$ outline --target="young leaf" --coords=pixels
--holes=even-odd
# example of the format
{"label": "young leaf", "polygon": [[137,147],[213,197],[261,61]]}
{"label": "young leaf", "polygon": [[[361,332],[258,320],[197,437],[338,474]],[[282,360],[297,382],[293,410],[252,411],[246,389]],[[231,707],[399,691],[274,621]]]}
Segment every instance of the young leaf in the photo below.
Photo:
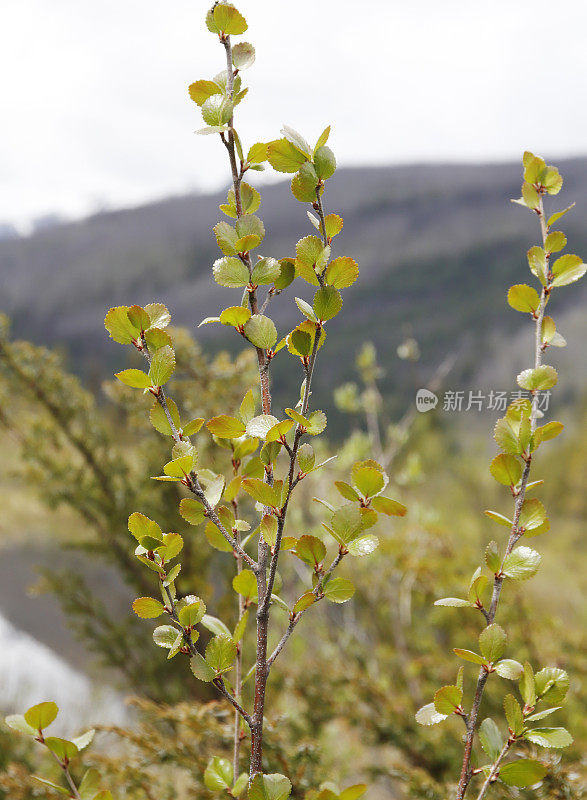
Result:
{"label": "young leaf", "polygon": [[323,593],[327,600],[336,603],[343,603],[351,599],[355,591],[355,588],[351,581],[340,577],[330,579],[323,588]]}
{"label": "young leaf", "polygon": [[522,478],[522,466],[518,458],[512,455],[512,454],[498,454],[492,461],[490,467],[490,471],[495,480],[504,485],[509,486],[516,486]]}
{"label": "young leaf", "polygon": [[115,373],[115,377],[124,384],[130,387],[143,389],[148,388],[153,384],[149,376],[141,370],[137,369],[127,369],[120,372]]}
{"label": "young leaf", "polygon": [[524,668],[520,663],[512,659],[504,659],[495,664],[495,672],[501,677],[510,680],[517,680],[521,677]]}
{"label": "young leaf", "polygon": [[257,598],[258,590],[256,577],[252,571],[248,569],[244,569],[233,578],[232,584],[234,591],[249,600],[256,600]]}
{"label": "young leaf", "polygon": [[447,718],[448,714],[439,713],[436,709],[434,703],[430,703],[420,708],[415,716],[417,722],[422,725],[429,726],[437,724],[443,721]]}
{"label": "young leaf", "polygon": [[233,769],[230,760],[216,756],[211,758],[204,772],[204,782],[206,787],[212,791],[223,791],[231,787],[233,779]]}
{"label": "young leaf", "polygon": [[155,599],[147,597],[142,597],[135,600],[132,605],[133,610],[137,616],[144,619],[157,618],[163,613],[164,607],[162,603]]}
{"label": "young leaf", "polygon": [[359,269],[357,263],[352,258],[346,257],[338,257],[329,264],[326,271],[325,278],[327,284],[337,289],[346,288],[354,284],[359,274]]}
{"label": "young leaf", "polygon": [[482,655],[489,661],[493,663],[500,659],[504,651],[507,639],[506,633],[498,624],[494,623],[486,627],[481,633],[479,637],[479,644]]}
{"label": "young leaf", "polygon": [[24,718],[27,724],[36,731],[45,729],[50,726],[57,716],[59,710],[56,704],[50,700],[30,707],[25,713]]}
{"label": "young leaf", "polygon": [[558,378],[556,370],[551,365],[543,365],[536,368],[524,370],[517,377],[517,382],[520,387],[529,391],[538,390],[547,390],[552,388],[556,385]]}
{"label": "young leaf", "polygon": [[501,767],[499,773],[499,778],[508,785],[523,788],[537,783],[543,779],[547,772],[547,768],[541,763],[537,761],[529,759],[519,759],[519,760],[508,763]]}
{"label": "young leaf", "polygon": [[253,778],[249,786],[248,796],[249,800],[287,800],[291,793],[292,785],[288,778],[280,774],[267,774],[257,773]]}
{"label": "young leaf", "polygon": [[238,288],[247,286],[250,279],[249,272],[245,264],[239,258],[231,257],[224,257],[214,262],[213,269],[214,280],[220,285],[229,288]]}
{"label": "young leaf", "polygon": [[492,761],[495,761],[503,747],[503,738],[495,722],[490,718],[486,718],[481,724],[479,728],[479,738],[483,749]]}
{"label": "young leaf", "polygon": [[255,346],[264,349],[269,349],[277,342],[277,331],[273,322],[270,318],[260,314],[256,314],[249,319],[244,326],[245,337]]}
{"label": "young leaf", "polygon": [[536,312],[540,304],[540,297],[535,289],[525,284],[520,284],[511,287],[508,291],[507,299],[510,306],[516,310],[533,314]]}
{"label": "young leaf", "polygon": [[212,638],[206,647],[205,659],[207,663],[217,674],[228,670],[233,664],[237,654],[237,646],[232,638],[224,635],[219,635]]}
{"label": "young leaf", "polygon": [[463,693],[459,687],[452,685],[447,685],[438,690],[434,696],[434,707],[438,713],[448,715],[455,712],[461,705]]}
{"label": "young leaf", "polygon": [[529,547],[521,546],[516,548],[504,559],[503,570],[503,574],[515,580],[527,580],[535,575],[541,562],[541,555]]}
{"label": "young leaf", "polygon": [[242,437],[245,433],[246,428],[244,423],[237,418],[226,415],[220,415],[211,419],[206,426],[211,433],[219,438],[234,439]]}
{"label": "young leaf", "polygon": [[563,748],[569,746],[573,741],[573,737],[565,728],[559,727],[554,728],[536,728],[531,730],[526,733],[524,738],[529,741],[540,746],[550,748]]}
{"label": "young leaf", "polygon": [[169,380],[175,369],[175,355],[173,349],[169,346],[165,346],[156,351],[152,358],[149,372],[149,376],[153,386],[162,386]]}

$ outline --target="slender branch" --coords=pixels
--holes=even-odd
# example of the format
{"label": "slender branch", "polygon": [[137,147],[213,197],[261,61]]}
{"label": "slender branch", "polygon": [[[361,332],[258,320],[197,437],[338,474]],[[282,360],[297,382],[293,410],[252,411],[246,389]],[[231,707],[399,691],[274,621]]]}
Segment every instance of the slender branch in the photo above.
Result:
{"label": "slender branch", "polygon": [[[233,743],[233,772],[235,780],[239,773],[241,738],[240,712],[235,708]],[[242,648],[239,641],[237,643],[237,653],[235,665],[235,676],[234,685],[235,699],[240,703],[242,700]],[[243,617],[245,610],[245,598],[240,594],[237,595],[238,615],[237,625],[239,625]],[[235,553],[236,565],[236,574],[239,575],[242,570],[242,557],[237,553]],[[233,509],[235,518],[238,518],[238,503],[235,498],[233,501]],[[236,531],[235,536],[240,545],[240,531]]]}
{"label": "slender branch", "polygon": [[[253,571],[257,571],[257,563],[242,547],[235,537],[230,535],[220,520],[214,509],[208,501],[199,480],[196,472],[192,470],[183,484],[195,495],[205,508],[205,515],[215,526],[233,549],[237,553],[250,565]],[[162,387],[158,387],[156,398],[163,410],[171,430],[171,434],[174,442],[190,442],[189,438],[179,432],[169,410],[166,393]],[[143,336],[138,349],[140,349],[150,366],[152,358]]]}
{"label": "slender branch", "polygon": [[69,771],[68,765],[69,761],[62,761],[56,754],[51,751],[45,743],[44,738],[39,738],[38,741],[45,745],[52,756],[61,769],[68,783],[72,793],[71,797],[75,798],[75,800],[82,800],[80,793]]}
{"label": "slender branch", "polygon": [[[525,498],[531,467],[532,455],[528,453],[519,489],[515,501],[513,522],[510,534],[500,568],[495,575],[491,601],[489,610],[485,616],[487,625],[493,624],[497,612],[504,580],[503,568],[505,560],[523,534],[518,527],[520,516]],[[469,715],[462,767],[456,795],[457,800],[463,800],[472,776],[471,759],[480,706],[488,675],[484,669],[480,669],[471,711]],[[536,369],[541,365],[543,352],[542,343],[542,327],[546,302],[549,289],[543,286],[538,309],[535,315],[535,354],[534,365]],[[530,420],[531,433],[535,432],[538,409],[539,390],[533,390]],[[548,229],[544,213],[543,199],[541,195],[537,212],[540,222],[543,244],[545,246]],[[546,250],[546,273],[549,273],[549,254]]]}
{"label": "slender branch", "polygon": [[[177,612],[175,600],[168,586],[165,586],[163,581],[160,578],[161,589],[167,596],[169,605],[168,608],[170,615],[179,627],[187,643],[189,651],[192,656],[201,656],[194,642],[190,631],[185,629],[181,623]],[[250,728],[252,725],[252,720],[249,714],[242,707],[238,701],[227,689],[222,678],[214,678],[212,682],[221,693],[233,706],[236,710],[245,720]]]}
{"label": "slender branch", "polygon": [[510,749],[515,739],[509,738],[508,739],[497,758],[493,764],[489,773],[481,788],[477,797],[477,800],[481,800],[490,786],[495,780],[499,772],[499,766]]}
{"label": "slender branch", "polygon": [[[288,627],[269,658],[267,660],[267,667],[270,668],[282,650],[303,615],[310,606],[301,610],[291,617]],[[316,596],[316,602],[323,598],[322,589],[325,580],[337,567],[346,553],[340,550],[328,569],[320,578],[312,593]]]}

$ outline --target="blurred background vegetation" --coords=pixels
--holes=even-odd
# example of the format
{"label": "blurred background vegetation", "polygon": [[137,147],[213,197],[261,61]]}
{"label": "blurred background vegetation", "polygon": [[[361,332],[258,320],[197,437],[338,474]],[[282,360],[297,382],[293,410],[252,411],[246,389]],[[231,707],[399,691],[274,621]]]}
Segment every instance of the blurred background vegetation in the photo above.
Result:
{"label": "blurred background vegetation", "polygon": [[[527,365],[532,345],[525,321],[505,304],[506,287],[526,278],[525,251],[537,238],[531,217],[508,204],[519,192],[518,165],[486,167],[433,166],[339,171],[329,202],[345,216],[344,251],[358,260],[362,271],[319,357],[313,405],[327,411],[330,425],[317,444],[325,458],[337,452],[339,458],[301,484],[291,523],[297,534],[319,532],[321,516],[315,495],[335,502],[334,480],[345,479],[352,461],[373,456],[387,467],[396,497],[409,507],[409,516],[379,524],[380,550],[351,566],[357,593],[350,603],[309,612],[272,676],[267,735],[267,765],[292,777],[296,798],[325,779],[370,781],[372,797],[445,798],[459,759],[461,729],[457,723],[430,730],[416,725],[414,714],[440,684],[454,681],[458,664],[450,648],[469,644],[480,628],[474,611],[433,607],[435,598],[462,593],[488,541],[502,534],[481,512],[488,507],[508,514],[507,498],[486,469],[494,450],[490,434],[498,412],[415,413],[414,396],[417,388],[514,391],[516,373]],[[187,418],[212,416],[219,406],[233,411],[256,376],[251,354],[241,354],[241,341],[212,325],[193,333],[199,320],[222,307],[209,267],[216,254],[210,227],[216,221],[215,198],[190,196],[126,211],[114,212],[0,241],[3,318],[0,325],[0,624],[1,710],[6,713],[55,697],[73,731],[98,721],[100,734],[85,763],[98,765],[117,796],[139,800],[208,797],[201,776],[209,755],[230,748],[231,712],[177,660],[169,662],[152,643],[149,625],[130,614],[132,597],[153,592],[148,576],[136,568],[125,520],[138,509],[184,535],[186,546],[177,591],[203,596],[214,614],[231,620],[236,612],[227,586],[235,568],[231,557],[212,549],[199,529],[189,528],[177,514],[178,484],[154,485],[149,479],[167,458],[167,442],[148,424],[149,401],[110,379],[113,366],[121,370],[120,351],[106,336],[101,321],[109,305],[165,301],[180,327],[173,330],[179,366],[170,389]],[[553,303],[552,314],[570,346],[551,357],[561,376],[547,416],[563,420],[567,431],[540,454],[536,468],[553,529],[535,542],[545,559],[535,580],[510,587],[500,615],[517,659],[566,668],[571,676],[570,698],[560,719],[575,735],[575,744],[557,763],[534,797],[579,799],[586,792],[582,757],[587,734],[580,680],[585,668],[585,522],[587,470],[585,289],[581,286]],[[19,800],[52,796],[30,779],[40,756],[0,725],[0,798]],[[294,231],[304,230],[303,211],[292,205],[286,185],[266,187],[261,212],[267,229],[266,252],[280,256],[294,252]],[[566,179],[562,203],[579,202],[566,227],[571,252],[587,253],[583,200],[587,193],[587,159],[560,164]],[[299,376],[275,358],[276,409],[290,405],[298,390]],[[200,433],[201,460],[218,472],[228,468],[227,454]],[[290,289],[272,308],[283,332],[298,319]],[[299,566],[284,553],[285,595]],[[487,710],[499,716],[498,693],[487,692]]]}

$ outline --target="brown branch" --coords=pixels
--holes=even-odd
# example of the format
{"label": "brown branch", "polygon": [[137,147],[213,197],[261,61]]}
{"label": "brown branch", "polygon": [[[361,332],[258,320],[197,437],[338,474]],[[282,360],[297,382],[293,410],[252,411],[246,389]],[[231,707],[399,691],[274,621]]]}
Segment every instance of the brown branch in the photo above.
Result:
{"label": "brown branch", "polygon": [[[490,607],[485,617],[488,626],[493,623],[497,612],[504,580],[503,569],[505,560],[523,534],[518,528],[519,519],[524,501],[531,468],[532,455],[528,453],[518,493],[515,500],[513,524],[501,565],[495,576]],[[472,707],[469,715],[461,773],[457,789],[456,800],[463,800],[472,776],[471,759],[480,706],[488,674],[482,667],[479,673]],[[535,355],[534,365],[537,369],[542,364],[542,326],[548,290],[543,286],[535,320]],[[534,389],[530,419],[531,432],[534,433],[536,427],[539,391]],[[544,211],[542,195],[537,213],[540,221],[543,245],[545,244],[548,231]],[[549,254],[546,250],[546,273],[548,274]]]}

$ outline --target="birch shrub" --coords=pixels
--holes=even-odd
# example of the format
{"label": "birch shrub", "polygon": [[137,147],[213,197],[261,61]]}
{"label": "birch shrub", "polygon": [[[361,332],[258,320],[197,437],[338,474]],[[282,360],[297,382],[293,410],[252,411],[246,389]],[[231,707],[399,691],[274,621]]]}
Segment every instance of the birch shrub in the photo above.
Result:
{"label": "birch shrub", "polygon": [[[534,365],[517,375],[518,386],[527,396],[513,402],[495,426],[494,437],[499,451],[490,464],[491,476],[508,490],[513,502],[511,517],[492,510],[484,512],[491,520],[510,531],[505,544],[492,540],[485,550],[484,562],[474,573],[464,597],[448,597],[436,601],[435,605],[478,610],[485,624],[479,635],[476,649],[454,648],[455,655],[466,662],[478,665],[479,671],[472,699],[467,704],[464,689],[464,667],[459,668],[455,684],[444,686],[437,691],[432,702],[418,710],[417,720],[424,725],[438,724],[452,716],[460,717],[465,725],[464,751],[456,798],[462,800],[477,776],[477,800],[481,800],[495,783],[521,788],[538,784],[546,776],[547,768],[541,761],[527,756],[533,748],[564,748],[573,742],[572,736],[565,728],[546,725],[541,722],[560,709],[569,688],[568,673],[557,667],[539,665],[538,671],[527,661],[523,664],[509,657],[508,634],[496,621],[502,591],[510,582],[530,580],[540,568],[541,554],[525,542],[550,530],[550,524],[544,504],[534,494],[540,491],[543,479],[531,479],[531,468],[541,445],[561,434],[564,425],[556,421],[538,425],[540,392],[551,390],[558,382],[557,370],[542,361],[549,347],[562,347],[566,344],[552,317],[545,314],[547,305],[560,288],[574,283],[585,274],[587,267],[579,256],[572,254],[558,255],[567,245],[565,234],[552,228],[572,207],[546,215],[544,203],[545,196],[559,194],[563,181],[558,170],[527,151],[523,157],[524,179],[521,198],[515,201],[535,214],[540,225],[541,243],[528,250],[529,269],[538,283],[538,289],[526,284],[512,285],[507,294],[508,304],[518,312],[529,315],[534,326]],[[498,677],[513,683],[518,692],[506,691],[503,701],[506,732],[489,716],[480,722],[481,706],[486,683]],[[478,739],[481,748],[475,760],[474,747]]]}
{"label": "birch shrub", "polygon": [[[213,279],[232,293],[231,303],[201,324],[226,326],[255,354],[258,377],[238,402],[217,409],[211,418],[189,416],[177,393],[168,391],[177,368],[176,345],[167,308],[162,303],[115,307],[104,320],[111,338],[144,359],[145,369],[129,368],[117,373],[118,381],[152,399],[148,420],[168,444],[168,454],[154,480],[174,484],[182,491],[177,517],[195,528],[189,535],[189,549],[212,546],[233,564],[234,613],[221,619],[212,594],[199,598],[197,575],[188,591],[179,591],[186,541],[166,515],[164,522],[137,509],[128,517],[128,529],[135,542],[133,576],[138,565],[143,571],[140,584],[151,581],[159,596],[139,596],[132,605],[137,617],[161,620],[152,637],[169,659],[185,660],[186,681],[198,681],[212,688],[232,712],[232,759],[220,752],[209,760],[203,772],[203,784],[210,792],[237,797],[247,792],[251,800],[286,800],[292,790],[291,776],[278,773],[264,742],[266,692],[271,671],[301,620],[318,602],[347,603],[355,591],[350,579],[339,574],[341,562],[372,554],[379,544],[372,530],[379,517],[404,516],[406,507],[385,495],[388,479],[384,466],[394,460],[398,442],[382,440],[377,428],[376,372],[366,350],[364,412],[377,459],[354,462],[346,479],[334,482],[341,500],[337,508],[321,497],[322,529],[307,533],[291,528],[291,510],[299,496],[295,488],[312,473],[331,470],[328,461],[317,463],[312,441],[326,429],[326,414],[312,405],[312,379],[327,337],[328,323],[342,311],[344,290],[357,281],[359,269],[352,257],[333,255],[334,243],[344,224],[340,216],[325,210],[326,185],[337,169],[327,127],[312,147],[299,133],[285,126],[281,138],[245,147],[235,125],[235,112],[247,93],[240,74],[254,63],[254,47],[231,39],[247,31],[246,21],[232,5],[218,2],[206,15],[206,25],[222,47],[227,68],[211,79],[198,80],[189,87],[190,98],[200,107],[205,126],[199,133],[217,136],[227,156],[232,185],[220,209],[225,218],[213,228],[221,254],[212,267]],[[496,429],[496,440],[502,451],[492,462],[491,474],[509,489],[514,501],[513,519],[488,511],[490,518],[511,528],[505,549],[491,542],[484,562],[492,577],[477,569],[465,598],[445,598],[436,604],[479,610],[487,624],[479,638],[479,653],[455,647],[456,655],[481,667],[469,711],[465,711],[463,669],[453,685],[443,686],[417,714],[417,721],[430,726],[456,714],[465,722],[465,746],[457,798],[464,798],[473,778],[479,781],[479,800],[495,782],[522,788],[544,779],[546,767],[534,757],[509,760],[512,752],[536,746],[564,747],[572,739],[566,730],[532,725],[559,708],[569,683],[565,672],[552,666],[538,671],[505,656],[506,633],[494,622],[504,582],[532,577],[539,565],[538,553],[518,540],[545,532],[549,524],[541,502],[525,495],[541,483],[529,480],[531,462],[539,445],[561,432],[560,422],[538,426],[538,396],[556,383],[556,371],[541,363],[545,348],[564,344],[545,308],[553,290],[579,279],[586,269],[577,256],[550,257],[565,246],[564,234],[550,229],[564,211],[545,219],[542,196],[557,193],[562,183],[557,171],[526,153],[522,204],[536,212],[541,225],[543,245],[529,250],[530,268],[541,284],[541,292],[524,285],[513,286],[507,298],[515,309],[530,314],[536,325],[535,365],[517,378],[532,398],[514,403]],[[293,244],[290,255],[279,258],[260,254],[266,231],[260,218],[261,194],[247,179],[267,164],[278,172],[291,174],[291,194],[308,208],[310,232]],[[63,785],[48,781],[53,791],[84,800],[110,800],[94,767],[78,779],[74,760],[93,737],[91,730],[71,740],[45,735],[58,711],[49,701],[7,719],[9,725],[45,746],[63,774]],[[478,723],[485,683],[493,674],[518,683],[522,704],[510,693],[505,698],[507,736],[491,718]],[[277,417],[272,406],[271,366],[274,358],[287,359],[300,375],[300,392]],[[300,324],[280,337],[269,312],[283,293],[300,311]],[[341,789],[330,781],[311,794],[323,800],[354,800],[366,790],[364,783]],[[282,580],[279,567],[288,558],[307,570],[301,585]],[[477,735],[490,763],[478,767],[473,753]],[[314,291],[311,303],[292,295],[293,283]],[[406,661],[401,626],[396,632],[398,654]],[[416,697],[421,687],[412,681],[410,692]],[[483,592],[493,582],[489,603]]]}

